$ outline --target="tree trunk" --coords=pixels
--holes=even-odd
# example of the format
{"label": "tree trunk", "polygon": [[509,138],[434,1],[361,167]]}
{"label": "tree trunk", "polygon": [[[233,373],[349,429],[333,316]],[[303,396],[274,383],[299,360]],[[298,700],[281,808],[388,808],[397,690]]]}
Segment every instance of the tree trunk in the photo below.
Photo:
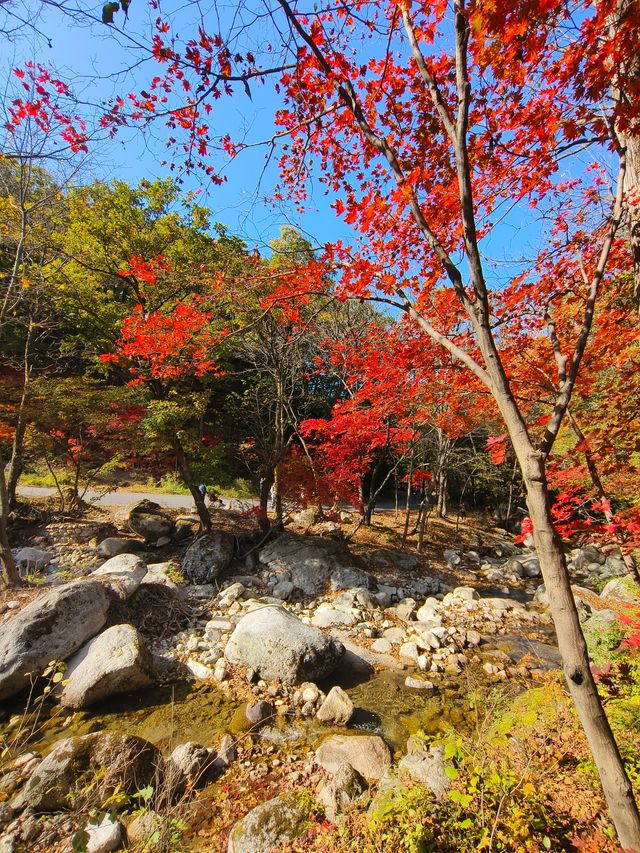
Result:
{"label": "tree trunk", "polygon": [[581,628],[560,539],[553,527],[543,460],[531,453],[525,477],[527,504],[534,529],[534,541],[544,581],[549,594],[551,612],[568,687],[587,738],[621,845],[626,850],[640,851],[640,816],[618,747],[601,703],[590,667],[587,646]]}
{"label": "tree trunk", "polygon": [[439,518],[446,518],[448,509],[447,502],[447,492],[448,480],[447,465],[451,443],[450,439],[445,435],[441,428],[437,428],[437,439],[438,437],[437,447],[435,481],[437,497],[437,502],[436,507]]}
{"label": "tree trunk", "polygon": [[0,588],[4,588],[21,585],[21,580],[14,561],[8,537],[8,522],[9,506],[3,458],[0,455]]}
{"label": "tree trunk", "polygon": [[407,491],[405,505],[405,518],[402,539],[402,545],[405,545],[407,540],[411,515],[411,495],[414,459],[412,455],[410,467],[407,479]]}
{"label": "tree trunk", "polygon": [[447,475],[446,470],[443,468],[439,470],[437,480],[437,513],[440,518],[446,518],[448,510],[447,499]]}
{"label": "tree trunk", "polygon": [[193,498],[200,521],[202,530],[207,531],[211,531],[211,518],[205,502],[205,496],[201,494],[193,479],[191,467],[178,436],[173,437],[172,444],[176,458],[176,464],[183,480]]}
{"label": "tree trunk", "polygon": [[[638,134],[637,118],[630,130],[625,127],[617,127],[619,142],[626,150],[625,190],[627,201],[627,230],[633,266],[634,297],[640,310],[640,198],[638,194],[640,187],[640,138]],[[626,80],[625,92],[614,91],[614,96],[625,102],[634,103],[640,75],[640,57],[637,51],[634,59],[623,68],[620,76]],[[637,14],[638,0],[619,0],[616,19],[611,23],[614,28],[622,25],[626,16]]]}
{"label": "tree trunk", "polygon": [[270,468],[260,482],[259,489],[259,509],[260,507],[259,523],[262,530],[266,533],[270,528],[270,523],[268,515],[268,509],[271,489],[274,483],[274,479],[275,473],[273,468]]}
{"label": "tree trunk", "polygon": [[283,517],[283,507],[280,477],[280,470],[279,465],[275,465],[273,481],[274,495],[274,505],[275,523],[278,528],[282,530],[284,526]]}
{"label": "tree trunk", "polygon": [[23,386],[18,411],[12,444],[11,456],[9,462],[9,474],[7,485],[9,507],[14,508],[16,504],[16,492],[19,479],[23,469],[23,456],[24,438],[27,426],[26,407],[28,390],[31,372],[30,363],[30,351],[34,325],[31,320],[28,327],[24,350]]}

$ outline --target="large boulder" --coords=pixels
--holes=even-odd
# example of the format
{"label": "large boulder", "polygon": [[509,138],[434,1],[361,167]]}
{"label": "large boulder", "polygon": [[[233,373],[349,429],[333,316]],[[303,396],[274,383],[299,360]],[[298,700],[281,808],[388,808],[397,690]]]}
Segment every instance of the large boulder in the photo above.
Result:
{"label": "large boulder", "polygon": [[[281,579],[290,581],[307,595],[315,595],[334,572],[352,562],[351,556],[343,544],[332,539],[320,539],[296,536],[286,533],[281,535],[261,549],[259,553],[259,560]],[[359,583],[363,580],[359,575],[357,579]]]}
{"label": "large boulder", "polygon": [[128,511],[128,525],[133,532],[141,536],[148,542],[154,542],[163,537],[171,535],[174,529],[174,523],[170,516],[163,512],[161,508],[157,503],[144,499],[133,505]]}
{"label": "large boulder", "polygon": [[230,564],[234,555],[234,542],[233,537],[225,533],[209,533],[198,538],[186,551],[182,561],[182,572],[186,580],[194,584],[207,584],[215,580]]}
{"label": "large boulder", "polygon": [[36,599],[16,614],[4,620],[0,634],[0,700],[19,692],[29,685],[29,674],[39,675],[52,660],[63,660],[76,651],[105,625],[109,604],[109,596],[102,583],[95,581],[77,581],[55,587]]}
{"label": "large boulder", "polygon": [[151,655],[137,629],[128,624],[114,625],[91,640],[70,659],[65,675],[65,683],[60,697],[62,706],[78,709],[89,707],[113,695],[130,692],[148,686],[155,679]]}
{"label": "large boulder", "polygon": [[376,735],[333,735],[324,740],[316,752],[316,761],[323,769],[335,774],[344,763],[348,763],[361,775],[367,779],[376,780],[382,778],[391,765],[391,753],[383,739]]}
{"label": "large boulder", "polygon": [[137,590],[147,573],[146,563],[139,557],[128,553],[115,556],[107,560],[104,564],[93,571],[90,576],[93,579],[103,580],[121,599],[126,600]]}
{"label": "large boulder", "polygon": [[[99,732],[68,738],[58,742],[35,770],[21,791],[10,804],[16,812],[29,807],[31,811],[51,812],[72,808],[78,795],[86,801],[87,796],[93,798],[99,806],[118,786],[126,793],[131,793],[150,784],[157,786],[160,775],[164,770],[164,762],[161,753],[150,743],[140,738],[108,732]],[[95,781],[94,788],[80,792],[76,790],[81,778],[86,777],[87,771],[91,771]]]}
{"label": "large boulder", "polygon": [[284,842],[297,838],[305,832],[309,824],[309,811],[295,793],[282,795],[259,805],[234,825],[229,835],[228,853],[269,853]]}
{"label": "large boulder", "polygon": [[226,646],[225,656],[231,663],[243,665],[258,672],[262,678],[269,680],[279,679],[285,682],[314,681],[328,676],[336,667],[344,651],[343,644],[319,630],[305,624],[281,607],[268,605],[249,612],[240,620]]}

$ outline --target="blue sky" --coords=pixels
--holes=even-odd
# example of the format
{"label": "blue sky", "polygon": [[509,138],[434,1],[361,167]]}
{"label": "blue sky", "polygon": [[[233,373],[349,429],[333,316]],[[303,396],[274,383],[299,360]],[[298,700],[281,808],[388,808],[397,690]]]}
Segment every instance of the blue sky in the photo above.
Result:
{"label": "blue sky", "polygon": [[[135,43],[148,44],[152,30],[150,10],[146,0],[132,0],[129,22],[118,12],[115,19],[121,31],[99,24],[75,24],[58,11],[44,6],[36,0],[24,0],[39,12],[35,22],[40,35],[35,37],[27,28],[8,47],[0,74],[9,75],[11,67],[29,58],[51,63],[62,77],[70,82],[79,98],[98,104],[115,96],[142,89],[158,67],[137,65],[142,55]],[[225,167],[226,183],[218,187],[205,184],[203,175],[186,176],[184,188],[203,191],[202,201],[211,210],[212,219],[228,226],[232,231],[263,252],[282,224],[296,225],[314,242],[321,244],[339,239],[349,243],[353,235],[350,228],[335,216],[322,186],[318,181],[311,183],[307,208],[304,215],[284,203],[276,208],[269,200],[277,180],[277,154],[265,168],[265,147],[252,147]],[[113,139],[104,139],[93,149],[87,177],[117,178],[136,184],[139,179],[167,175],[170,171],[160,163],[171,156],[163,142],[164,128],[158,125],[146,138],[137,130],[123,130]],[[252,101],[238,84],[233,97],[221,97],[211,115],[212,124],[217,132],[253,141],[268,139],[274,130],[273,115],[281,102],[268,81],[264,86],[252,85]],[[540,229],[533,224],[526,204],[511,211],[506,219],[482,245],[488,269],[495,284],[508,280],[518,266],[518,260],[533,257]],[[179,36],[194,32],[194,12],[197,4],[188,3],[170,11]],[[239,7],[232,2],[226,9],[229,15]],[[99,18],[102,6],[97,3],[94,15]],[[210,32],[215,30],[215,23],[207,22]]]}
{"label": "blue sky", "polygon": [[[40,6],[36,22],[39,38],[26,30],[8,46],[0,74],[5,79],[11,68],[29,59],[51,63],[62,78],[71,82],[76,96],[94,103],[144,88],[152,67],[142,66],[124,73],[141,56],[127,37],[137,32],[143,35],[151,32],[148,7],[144,0],[132,0],[129,22],[125,22],[120,12],[115,21],[123,25],[123,35],[101,24],[76,25],[56,10]],[[268,242],[278,235],[280,224],[290,224],[300,228],[311,240],[320,244],[338,238],[349,239],[351,229],[337,220],[320,184],[310,186],[308,210],[302,215],[290,205],[280,203],[278,207],[269,201],[278,178],[276,156],[265,166],[266,147],[256,147],[242,152],[236,160],[225,165],[226,184],[211,187],[200,174],[185,176],[184,189],[201,190],[203,203],[212,211],[212,221],[221,222],[262,251]],[[87,175],[106,179],[117,178],[135,184],[139,179],[169,175],[169,169],[160,163],[170,156],[162,139],[163,128],[159,127],[144,139],[138,131],[124,130],[113,140],[104,139],[91,153]],[[239,87],[233,97],[219,99],[213,121],[217,128],[236,137],[247,135],[251,141],[267,139],[274,130],[273,113],[280,103],[271,85],[253,86],[253,101]],[[98,17],[102,8],[98,4],[94,12]],[[193,23],[184,19],[184,28]]]}

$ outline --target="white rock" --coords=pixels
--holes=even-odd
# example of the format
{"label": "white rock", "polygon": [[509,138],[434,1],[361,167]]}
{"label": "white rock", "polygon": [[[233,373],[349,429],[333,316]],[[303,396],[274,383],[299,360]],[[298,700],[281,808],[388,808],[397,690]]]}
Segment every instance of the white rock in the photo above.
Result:
{"label": "white rock", "polygon": [[109,815],[105,815],[101,823],[97,825],[91,823],[86,826],[85,830],[89,836],[86,845],[86,849],[87,853],[109,853],[116,850],[120,847],[122,839],[122,827],[118,822],[113,820]]}
{"label": "white rock", "polygon": [[90,575],[92,579],[104,581],[123,599],[128,599],[139,587],[147,572],[146,563],[139,557],[132,554],[121,554],[107,560],[103,565],[93,571]]}
{"label": "white rock", "polygon": [[87,708],[113,695],[130,692],[150,685],[154,678],[152,659],[137,629],[128,624],[114,625],[91,640],[69,660],[65,675],[60,699],[63,706],[73,708]]}
{"label": "white rock", "polygon": [[435,691],[435,685],[430,681],[419,679],[414,677],[408,676],[405,680],[405,685],[407,688],[426,691]]}
{"label": "white rock", "polygon": [[399,652],[399,656],[408,660],[417,661],[419,654],[418,648],[416,642],[405,642],[400,648]]}
{"label": "white rock", "polygon": [[214,678],[214,672],[207,666],[195,659],[189,658],[186,663],[186,667],[198,680],[208,680]]}
{"label": "white rock", "polygon": [[478,593],[474,588],[466,586],[461,586],[454,589],[452,594],[456,598],[463,600],[469,601],[474,600],[478,600],[480,597]]}

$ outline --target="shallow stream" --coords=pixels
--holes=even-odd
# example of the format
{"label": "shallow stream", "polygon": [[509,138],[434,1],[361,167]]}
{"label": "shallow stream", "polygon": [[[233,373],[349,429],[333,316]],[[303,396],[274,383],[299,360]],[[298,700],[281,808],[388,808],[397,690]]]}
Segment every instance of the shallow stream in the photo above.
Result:
{"label": "shallow stream", "polygon": [[[165,751],[180,743],[193,741],[209,747],[216,746],[225,732],[237,734],[243,729],[244,705],[232,699],[221,689],[213,685],[179,681],[171,685],[159,686],[104,702],[96,711],[69,712],[53,704],[44,709],[37,733],[20,751],[35,748],[42,752],[59,739],[105,729],[138,736],[151,741]],[[451,726],[462,730],[472,723],[474,702],[463,690],[445,689],[434,696],[418,690],[407,689],[403,683],[407,673],[385,671],[371,676],[357,683],[342,683],[357,708],[348,729],[381,734],[393,749],[402,751],[408,737],[419,730],[435,735]],[[304,742],[307,748],[314,748],[322,737],[334,730],[315,721],[315,719],[278,718],[276,724],[261,734],[276,745],[291,745],[298,740]],[[21,707],[17,704],[12,708],[14,725],[7,721],[0,728],[0,736],[9,740]],[[319,685],[327,691],[332,685]]]}

